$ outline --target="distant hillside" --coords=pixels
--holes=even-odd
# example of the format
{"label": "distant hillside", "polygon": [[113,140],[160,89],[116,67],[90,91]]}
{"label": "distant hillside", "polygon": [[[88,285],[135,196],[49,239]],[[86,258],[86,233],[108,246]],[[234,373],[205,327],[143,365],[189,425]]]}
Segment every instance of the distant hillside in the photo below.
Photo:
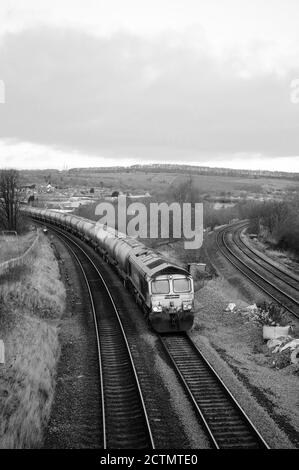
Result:
{"label": "distant hillside", "polygon": [[298,190],[299,178],[299,173],[268,171],[237,170],[222,168],[201,167],[192,165],[158,164],[150,165],[135,165],[127,167],[111,167],[77,168],[60,171],[56,169],[38,170],[24,170],[19,172],[22,187],[30,187],[34,185],[38,191],[50,185],[58,191],[67,188],[75,188],[89,192],[91,188],[99,188],[114,191],[120,191],[138,193],[148,191],[152,194],[159,193],[173,183],[173,181],[180,182],[182,178],[188,178],[191,174],[193,185],[200,187],[202,192],[228,191],[234,193],[244,190],[256,193],[272,192],[275,186],[275,190],[290,190],[292,185],[294,190]]}
{"label": "distant hillside", "polygon": [[133,172],[147,172],[156,173],[163,172],[189,174],[189,173],[201,175],[233,176],[240,177],[252,177],[257,178],[261,177],[280,178],[285,178],[299,181],[299,173],[295,173],[278,171],[254,170],[246,170],[223,168],[214,168],[202,166],[190,165],[166,164],[153,164],[149,165],[134,165],[127,167],[117,166],[119,167],[105,167],[83,168],[74,168],[69,170],[68,173],[73,175],[81,173],[95,173],[100,172],[104,173]]}

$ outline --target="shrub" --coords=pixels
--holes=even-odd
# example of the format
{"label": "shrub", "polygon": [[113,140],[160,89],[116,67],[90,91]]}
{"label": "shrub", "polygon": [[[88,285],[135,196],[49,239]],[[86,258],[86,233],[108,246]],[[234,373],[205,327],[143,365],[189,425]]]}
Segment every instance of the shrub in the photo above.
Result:
{"label": "shrub", "polygon": [[269,239],[277,245],[277,247],[286,250],[290,250],[299,255],[299,200],[297,196],[293,199],[288,201],[269,201],[258,203],[247,203],[240,206],[240,218],[249,218],[250,222],[249,231],[258,233],[268,239]]}
{"label": "shrub", "polygon": [[274,326],[286,326],[289,322],[286,315],[287,313],[285,309],[277,304],[273,303],[268,303],[264,302],[260,305],[258,305],[258,310],[256,314],[256,319],[259,323],[263,325]]}

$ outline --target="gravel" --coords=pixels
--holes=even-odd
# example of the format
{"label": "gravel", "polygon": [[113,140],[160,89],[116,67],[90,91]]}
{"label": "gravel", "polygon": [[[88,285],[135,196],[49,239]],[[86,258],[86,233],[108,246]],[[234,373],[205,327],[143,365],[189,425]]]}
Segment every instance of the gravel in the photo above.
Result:
{"label": "gravel", "polygon": [[[62,351],[58,368],[56,391],[49,425],[44,440],[44,448],[99,448],[99,412],[93,405],[98,401],[97,394],[99,387],[96,372],[96,364],[93,356],[95,349],[89,310],[80,274],[67,250],[61,242],[53,238],[60,263],[62,276],[67,288],[68,305],[60,326],[60,339]],[[151,331],[145,321],[142,313],[129,292],[124,289],[118,277],[111,269],[104,267],[110,277],[107,285],[113,285],[112,295],[120,313],[127,336],[142,390],[154,438],[156,449],[182,449],[209,448],[210,444],[203,429],[198,421],[181,385],[166,358],[162,347],[155,332]]]}
{"label": "gravel", "polygon": [[[190,336],[202,351],[247,413],[270,446],[274,448],[298,448],[299,440],[298,377],[298,366],[292,365],[279,369],[273,364],[273,356],[262,338],[261,327],[249,321],[239,313],[223,313],[229,302],[235,303],[240,310],[250,304],[269,299],[247,280],[243,278],[225,258],[217,251],[215,243],[215,233],[211,233],[206,239],[204,248],[207,260],[220,277],[205,282],[204,287],[196,292],[195,308],[196,312],[194,326]],[[181,248],[174,246],[178,251],[177,255],[178,259],[182,258]]]}
{"label": "gravel", "polygon": [[298,366],[290,365],[284,369],[277,370],[272,363],[271,354],[262,339],[261,327],[247,320],[238,313],[227,313],[223,310],[229,302],[234,302],[240,307],[244,306],[245,301],[234,295],[236,293],[226,281],[220,279],[210,281],[196,294],[196,313],[195,324],[190,336],[212,363],[222,379],[238,400],[270,446],[274,448],[290,448],[298,446],[299,413],[298,406]]}
{"label": "gravel", "polygon": [[[298,368],[292,365],[278,371],[271,363],[272,358],[262,339],[260,328],[248,321],[238,313],[223,313],[228,302],[233,302],[242,307],[256,301],[257,288],[252,289],[223,262],[222,269],[229,270],[231,280],[235,281],[233,286],[221,278],[206,282],[204,287],[196,293],[196,305],[195,324],[190,336],[212,364],[268,443],[273,448],[298,448],[299,415],[298,410]],[[96,421],[97,410],[90,408],[89,403],[94,403],[99,385],[96,381],[95,365],[90,355],[95,348],[89,322],[86,301],[83,309],[80,303],[84,297],[79,275],[66,249],[59,242],[54,243],[64,260],[61,264],[63,275],[68,284],[69,312],[62,321],[61,330],[62,353],[58,373],[55,399],[50,424],[45,440],[45,447],[96,447],[99,434]],[[193,409],[166,356],[156,333],[150,330],[143,318],[141,311],[127,291],[115,289],[114,300],[120,308],[120,313],[128,338],[157,447],[167,449],[185,448],[183,449],[210,448],[205,432],[194,414]],[[120,286],[121,282],[115,273],[110,270],[110,285]],[[212,259],[218,262],[217,255]]]}
{"label": "gravel", "polygon": [[52,238],[59,262],[61,274],[67,291],[67,306],[59,326],[59,339],[61,346],[61,353],[57,371],[55,395],[48,427],[44,437],[44,448],[99,448],[101,440],[100,417],[100,406],[98,368],[92,314],[89,305],[86,288],[80,270],[63,244],[56,238]]}

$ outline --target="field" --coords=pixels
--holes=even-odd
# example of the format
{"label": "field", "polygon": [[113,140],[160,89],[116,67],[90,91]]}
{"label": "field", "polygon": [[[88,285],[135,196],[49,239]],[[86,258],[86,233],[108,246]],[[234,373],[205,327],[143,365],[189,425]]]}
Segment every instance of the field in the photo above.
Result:
{"label": "field", "polygon": [[[284,175],[279,177],[262,176],[254,174],[199,174],[192,170],[160,171],[145,167],[139,169],[128,169],[120,168],[119,170],[94,168],[84,169],[75,169],[63,172],[48,170],[36,172],[22,172],[22,178],[29,183],[36,184],[35,196],[38,200],[37,205],[43,207],[72,210],[80,216],[95,219],[95,205],[114,194],[123,193],[135,197],[143,197],[142,202],[146,205],[152,202],[182,203],[187,202],[202,202],[204,206],[204,225],[206,229],[225,224],[235,219],[252,218],[253,209],[258,205],[262,208],[264,204],[273,201],[277,204],[287,200],[290,206],[294,206],[295,199],[299,197],[299,181],[294,177]],[[278,248],[289,248],[293,250],[297,242],[289,239],[284,242],[285,236],[280,244],[285,243]],[[51,186],[49,193],[46,186],[49,182]],[[128,203],[137,201],[132,198]],[[294,235],[296,239],[298,229]],[[276,239],[279,246],[280,239]],[[253,232],[258,233],[256,228]]]}
{"label": "field", "polygon": [[[191,177],[187,174],[164,172],[138,171],[103,172],[99,169],[85,169],[66,172],[50,171],[38,172],[21,172],[22,180],[23,184],[44,184],[50,180],[52,184],[62,188],[75,187],[101,187],[113,190],[139,192],[149,191],[153,195],[161,193],[171,185],[175,185],[180,182],[185,181],[188,185]],[[299,188],[299,183],[290,179],[278,178],[252,177],[212,175],[196,175],[192,174],[192,186],[197,188],[203,193],[210,193],[214,194],[229,193],[236,196],[245,191],[250,194],[254,193],[261,194],[291,190]]]}

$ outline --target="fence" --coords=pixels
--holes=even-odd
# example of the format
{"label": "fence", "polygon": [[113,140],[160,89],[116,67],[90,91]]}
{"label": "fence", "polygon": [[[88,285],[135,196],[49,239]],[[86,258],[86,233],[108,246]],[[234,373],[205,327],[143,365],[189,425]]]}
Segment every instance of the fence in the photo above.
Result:
{"label": "fence", "polygon": [[6,261],[0,264],[0,276],[4,274],[11,269],[22,264],[28,257],[36,245],[38,241],[40,235],[39,231],[35,239],[29,248],[20,256]]}

